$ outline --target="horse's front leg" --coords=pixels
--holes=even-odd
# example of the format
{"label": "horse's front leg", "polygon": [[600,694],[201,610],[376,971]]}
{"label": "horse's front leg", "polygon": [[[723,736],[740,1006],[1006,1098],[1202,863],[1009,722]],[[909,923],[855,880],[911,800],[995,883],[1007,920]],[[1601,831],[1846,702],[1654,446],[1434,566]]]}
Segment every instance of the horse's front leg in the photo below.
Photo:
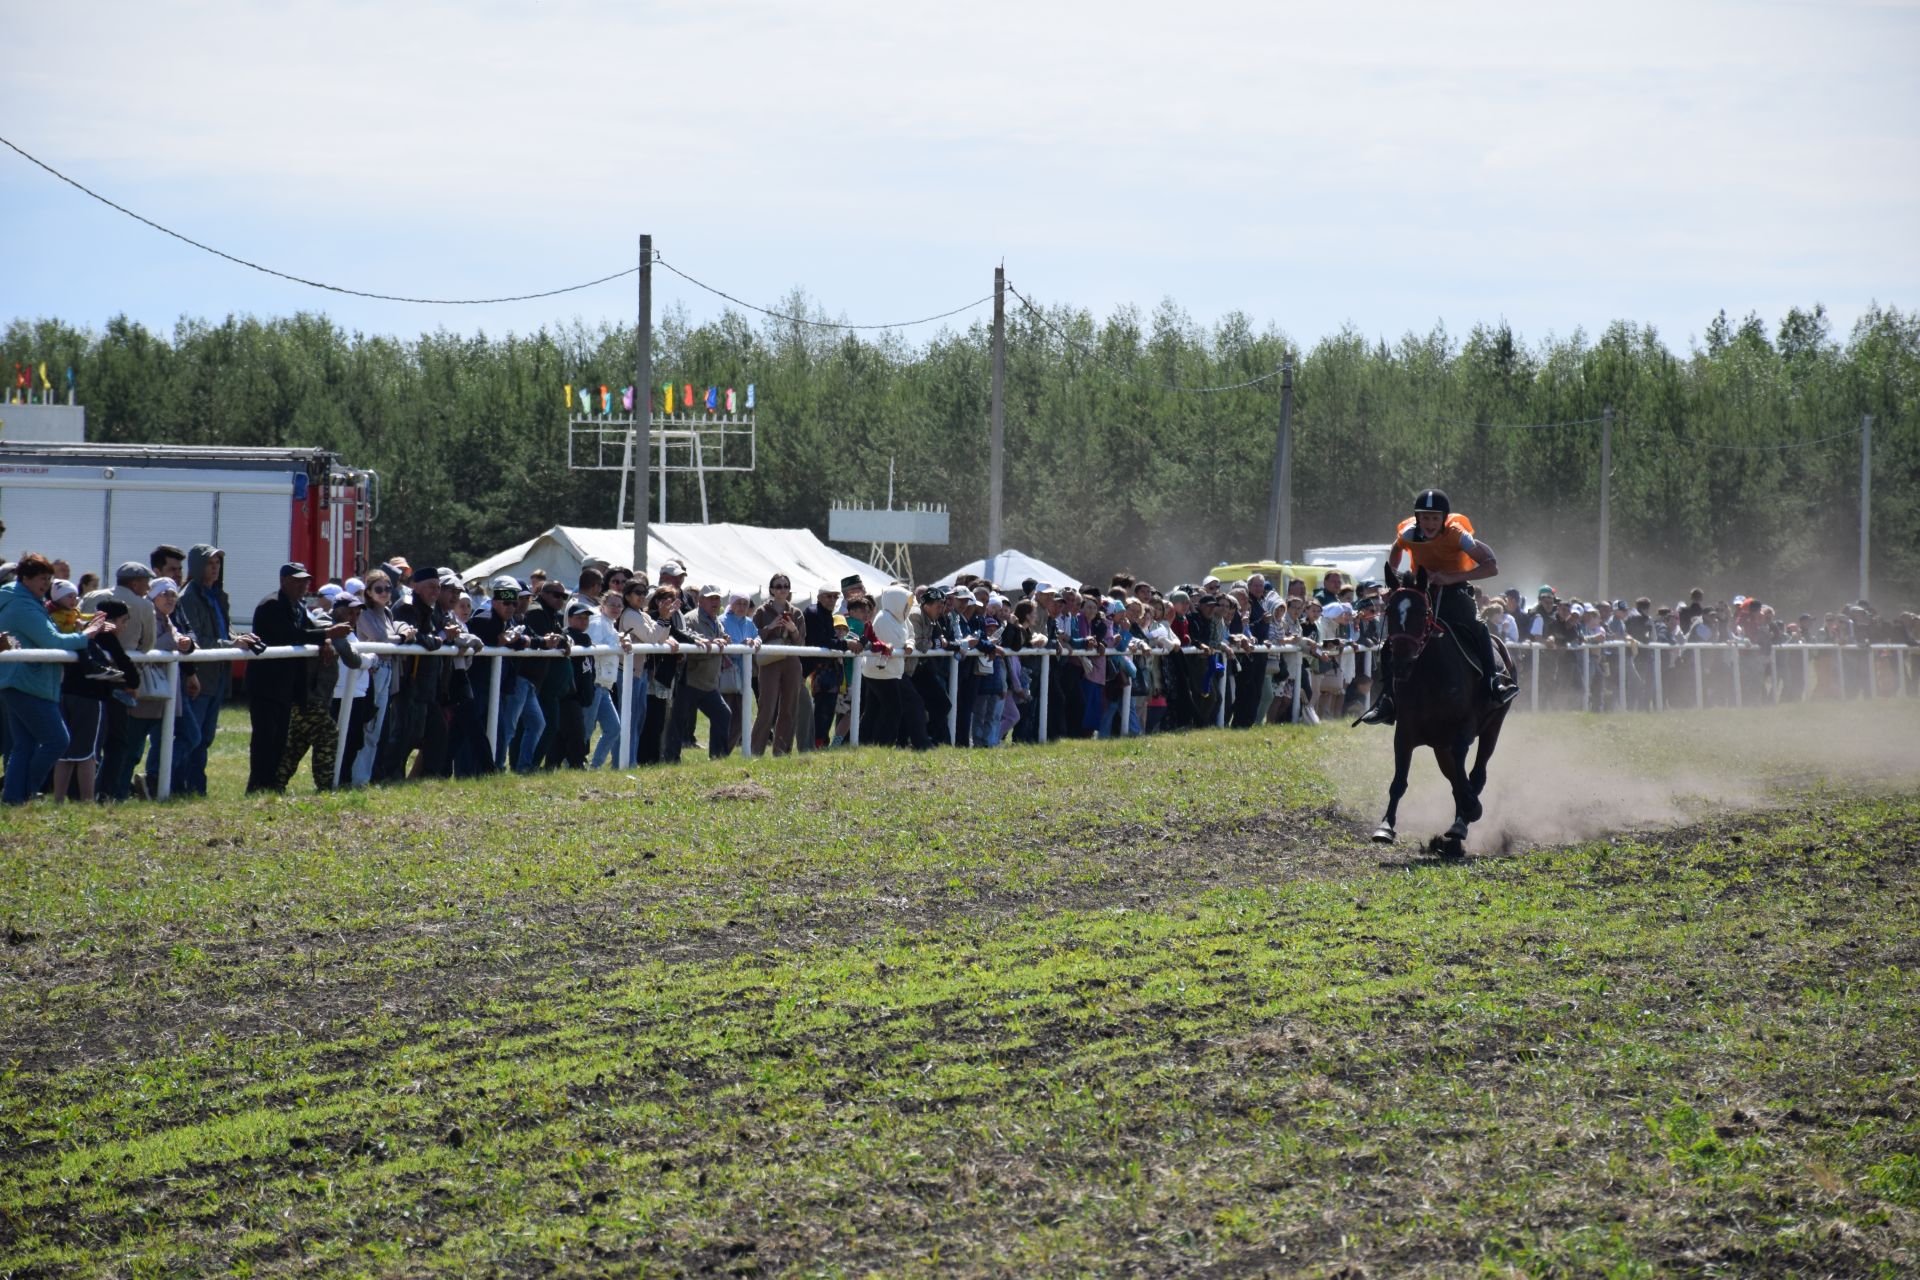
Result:
{"label": "horse's front leg", "polygon": [[1464,760],[1469,744],[1464,734],[1453,742],[1436,748],[1435,755],[1440,768],[1450,784],[1456,807],[1456,818],[1446,833],[1435,842],[1435,851],[1447,859],[1463,856],[1465,839],[1469,825],[1482,815],[1482,807],[1468,778],[1464,765]]}
{"label": "horse's front leg", "polygon": [[1398,806],[1407,789],[1413,745],[1410,735],[1404,725],[1397,725],[1394,739],[1395,771],[1389,789],[1389,802],[1381,823],[1374,831],[1372,838],[1375,842],[1385,844],[1394,842]]}

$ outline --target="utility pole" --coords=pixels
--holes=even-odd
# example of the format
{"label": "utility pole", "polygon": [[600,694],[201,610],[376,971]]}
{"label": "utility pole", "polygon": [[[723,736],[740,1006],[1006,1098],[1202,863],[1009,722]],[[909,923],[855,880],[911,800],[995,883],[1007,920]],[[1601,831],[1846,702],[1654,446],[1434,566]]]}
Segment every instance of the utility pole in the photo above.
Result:
{"label": "utility pole", "polygon": [[1283,354],[1280,413],[1277,431],[1267,526],[1267,560],[1281,561],[1290,559],[1292,542],[1291,477],[1291,419],[1293,384],[1293,360],[1290,353]]}
{"label": "utility pole", "polygon": [[1614,410],[1609,406],[1603,410],[1601,428],[1601,457],[1600,466],[1598,595],[1603,601],[1610,600],[1609,580],[1610,576],[1610,491],[1611,469],[1611,435]]}
{"label": "utility pole", "polygon": [[[648,481],[650,474],[650,434],[652,375],[651,350],[651,281],[652,239],[650,234],[642,234],[639,241],[638,311],[634,395],[633,496],[633,569],[637,574],[647,571],[648,532]],[[665,475],[663,470],[661,480],[664,491]]]}
{"label": "utility pole", "polygon": [[1866,600],[1871,598],[1869,592],[1871,445],[1872,415],[1863,415],[1861,425],[1860,524],[1859,547],[1859,599]]}
{"label": "utility pole", "polygon": [[990,430],[990,485],[987,547],[985,554],[988,561],[1003,549],[1004,382],[1005,366],[1004,297],[1005,289],[1004,264],[995,268],[991,363]]}

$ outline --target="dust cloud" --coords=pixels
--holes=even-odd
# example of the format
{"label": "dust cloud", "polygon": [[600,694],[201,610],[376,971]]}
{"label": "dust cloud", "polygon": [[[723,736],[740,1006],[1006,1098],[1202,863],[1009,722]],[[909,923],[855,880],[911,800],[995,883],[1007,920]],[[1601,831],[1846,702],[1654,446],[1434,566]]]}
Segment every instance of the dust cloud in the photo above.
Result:
{"label": "dust cloud", "polygon": [[[1920,699],[1903,702],[1828,704],[1614,716],[1516,713],[1509,718],[1489,767],[1484,818],[1470,829],[1468,852],[1501,852],[1679,825],[1729,811],[1762,809],[1820,787],[1920,788]],[[1392,756],[1389,732],[1342,727],[1326,732],[1370,736],[1359,744],[1341,743],[1341,805],[1370,831],[1384,811]],[[1416,751],[1397,825],[1402,846],[1425,841],[1452,822],[1452,798],[1430,752]]]}

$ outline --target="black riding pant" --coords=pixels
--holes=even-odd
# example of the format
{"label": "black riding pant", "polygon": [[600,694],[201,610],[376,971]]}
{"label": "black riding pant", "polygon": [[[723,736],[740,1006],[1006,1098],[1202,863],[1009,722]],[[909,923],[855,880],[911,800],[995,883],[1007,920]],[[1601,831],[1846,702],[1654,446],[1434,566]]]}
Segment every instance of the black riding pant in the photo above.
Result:
{"label": "black riding pant", "polygon": [[1496,669],[1490,632],[1478,616],[1471,587],[1462,583],[1441,587],[1436,613],[1437,619],[1454,631],[1480,667],[1482,677],[1490,677]]}

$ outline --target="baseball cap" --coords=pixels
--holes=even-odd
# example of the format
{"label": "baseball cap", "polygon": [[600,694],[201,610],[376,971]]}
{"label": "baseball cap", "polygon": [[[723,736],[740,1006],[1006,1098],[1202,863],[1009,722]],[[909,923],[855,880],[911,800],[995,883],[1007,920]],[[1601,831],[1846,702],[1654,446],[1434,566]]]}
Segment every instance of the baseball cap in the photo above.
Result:
{"label": "baseball cap", "polygon": [[823,582],[816,587],[814,595],[839,595],[840,591],[838,587],[831,583]]}
{"label": "baseball cap", "polygon": [[[721,597],[723,594],[719,587],[711,584],[705,584],[699,590],[699,596],[703,599],[712,597],[713,598]],[[667,571],[663,568],[663,573]]]}
{"label": "baseball cap", "polygon": [[179,595],[179,585],[173,578],[163,576],[152,579],[147,595],[151,598],[166,594]]}
{"label": "baseball cap", "polygon": [[1113,615],[1124,614],[1126,611],[1124,603],[1118,600],[1110,600],[1106,602],[1105,611],[1108,615]]}
{"label": "baseball cap", "polygon": [[590,615],[594,612],[591,607],[583,602],[576,601],[566,609],[566,617],[585,615]]}
{"label": "baseball cap", "polygon": [[343,588],[337,584],[327,583],[319,587],[316,594],[330,602],[334,601],[342,594]]}
{"label": "baseball cap", "polygon": [[283,578],[310,578],[311,576],[305,565],[299,562],[288,562],[279,567],[279,576]]}
{"label": "baseball cap", "polygon": [[356,595],[364,595],[366,588],[364,580],[357,576],[347,578],[342,585],[343,590]]}
{"label": "baseball cap", "polygon": [[356,594],[341,589],[332,599],[333,608],[350,607],[355,608],[362,607],[364,601]]}
{"label": "baseball cap", "polygon": [[1537,596],[1552,596],[1556,594],[1552,585],[1544,585],[1539,588]]}
{"label": "baseball cap", "polygon": [[146,564],[136,561],[128,561],[122,563],[116,570],[116,582],[125,582],[142,578],[152,579],[153,575],[152,569]]}
{"label": "baseball cap", "polygon": [[668,576],[683,577],[687,573],[683,564],[676,560],[668,560],[659,569],[660,576],[664,577]]}
{"label": "baseball cap", "polygon": [[864,581],[860,574],[853,574],[842,578],[840,585],[843,591],[852,587],[860,587],[864,588]]}
{"label": "baseball cap", "polygon": [[1033,594],[1052,593],[1056,590],[1054,584],[1044,581],[1040,581],[1035,583],[1033,590]]}
{"label": "baseball cap", "polygon": [[832,626],[836,628],[845,628],[850,626],[845,614],[835,613],[832,618]]}

